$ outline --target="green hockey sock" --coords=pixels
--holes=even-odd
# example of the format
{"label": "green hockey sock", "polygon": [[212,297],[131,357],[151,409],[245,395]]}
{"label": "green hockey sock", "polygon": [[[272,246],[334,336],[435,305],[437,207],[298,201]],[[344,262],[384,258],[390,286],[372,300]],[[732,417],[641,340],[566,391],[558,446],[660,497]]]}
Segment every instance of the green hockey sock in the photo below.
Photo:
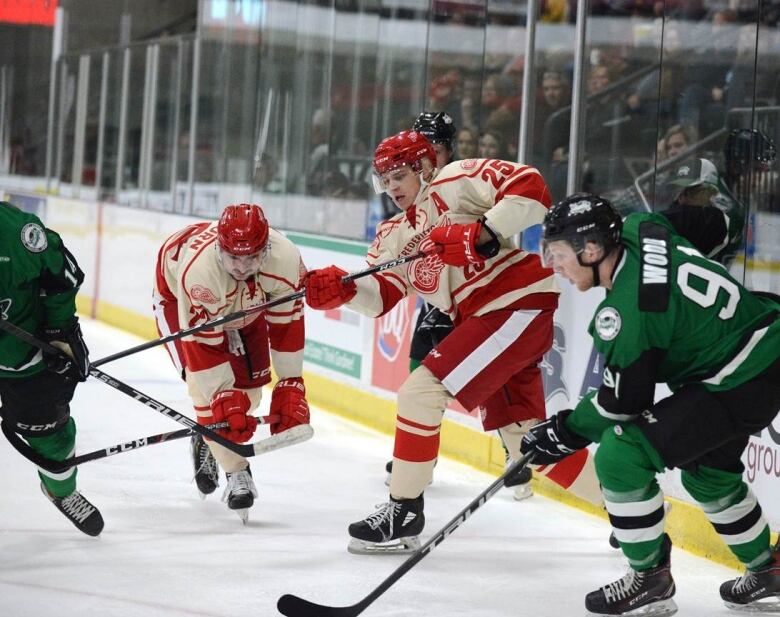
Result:
{"label": "green hockey sock", "polygon": [[[51,460],[58,461],[63,461],[73,456],[75,452],[76,424],[72,417],[59,431],[44,437],[30,437],[26,438],[30,446],[39,454]],[[40,469],[38,473],[43,484],[50,494],[56,497],[66,497],[75,491],[76,483],[77,469],[73,467],[61,473],[56,473]]]}

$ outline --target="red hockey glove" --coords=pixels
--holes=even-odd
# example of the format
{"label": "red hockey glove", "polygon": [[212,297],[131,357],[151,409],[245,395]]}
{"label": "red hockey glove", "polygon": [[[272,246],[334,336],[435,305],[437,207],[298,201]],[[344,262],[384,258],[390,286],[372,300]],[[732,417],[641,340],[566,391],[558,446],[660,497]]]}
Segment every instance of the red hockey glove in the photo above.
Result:
{"label": "red hockey glove", "polygon": [[302,378],[290,378],[279,381],[273,389],[270,407],[270,414],[281,414],[281,420],[270,425],[271,435],[276,434],[296,426],[310,423],[310,414],[308,404],[305,397],[305,387]]}
{"label": "red hockey glove", "polygon": [[440,259],[446,264],[453,266],[464,266],[468,264],[481,263],[486,259],[478,253],[476,244],[479,239],[482,229],[482,225],[480,221],[468,224],[454,224],[434,228],[431,232],[429,238],[440,251]]}
{"label": "red hockey glove", "polygon": [[211,406],[214,422],[228,421],[229,428],[220,429],[215,432],[234,442],[244,442],[249,440],[254,433],[258,423],[256,418],[247,414],[250,409],[250,399],[244,391],[231,389],[218,392],[212,397]]}
{"label": "red hockey glove", "polygon": [[352,299],[356,293],[356,284],[352,281],[342,284],[342,278],[349,273],[335,266],[329,266],[325,268],[309,271],[305,280],[305,298],[307,303],[311,308],[325,310],[337,308]]}

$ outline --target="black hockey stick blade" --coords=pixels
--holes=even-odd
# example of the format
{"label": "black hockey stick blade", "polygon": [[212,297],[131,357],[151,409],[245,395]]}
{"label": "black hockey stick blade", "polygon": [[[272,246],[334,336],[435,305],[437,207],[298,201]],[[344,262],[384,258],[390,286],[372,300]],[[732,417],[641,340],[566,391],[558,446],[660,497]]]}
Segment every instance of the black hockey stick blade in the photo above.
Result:
{"label": "black hockey stick blade", "polygon": [[413,553],[379,585],[359,602],[350,606],[337,607],[318,604],[291,594],[285,594],[277,601],[277,608],[280,613],[288,617],[355,617],[360,614],[407,572],[442,542],[505,485],[507,478],[512,478],[533,460],[533,453],[529,453],[511,465],[503,474],[481,493],[423,545]]}

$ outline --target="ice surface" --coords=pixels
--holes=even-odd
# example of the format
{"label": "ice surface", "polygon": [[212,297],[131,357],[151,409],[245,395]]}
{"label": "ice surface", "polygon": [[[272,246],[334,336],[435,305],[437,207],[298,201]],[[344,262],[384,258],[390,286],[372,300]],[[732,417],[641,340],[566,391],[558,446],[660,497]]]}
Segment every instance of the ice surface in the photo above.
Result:
{"label": "ice surface", "polygon": [[[392,439],[312,408],[316,436],[309,442],[252,460],[252,470],[260,493],[246,526],[219,501],[225,478],[216,493],[201,501],[192,482],[187,439],[152,446],[83,465],[79,471],[79,489],[100,508],[107,524],[99,540],[80,534],[40,493],[34,467],[0,439],[0,460],[4,481],[0,501],[0,613],[3,617],[176,616],[275,616],[277,597],[288,592],[324,604],[345,605],[356,603],[402,563],[402,556],[358,556],[347,553],[347,524],[373,512],[373,506],[385,500],[384,465],[392,451]],[[518,503],[503,490],[365,611],[365,616],[409,616],[550,617],[584,615],[584,594],[623,575],[625,561],[608,544],[609,527],[604,521],[538,496]],[[182,427],[94,379],[79,387],[72,408],[79,428],[78,453]],[[672,558],[680,615],[694,617],[734,614],[721,604],[716,589],[736,572],[675,549]],[[434,484],[426,490],[427,533],[435,532],[494,479],[490,476],[443,458],[436,467]],[[192,415],[186,393],[164,351],[158,348],[100,367],[178,410]],[[100,323],[81,320],[93,360],[138,343],[138,339]]]}

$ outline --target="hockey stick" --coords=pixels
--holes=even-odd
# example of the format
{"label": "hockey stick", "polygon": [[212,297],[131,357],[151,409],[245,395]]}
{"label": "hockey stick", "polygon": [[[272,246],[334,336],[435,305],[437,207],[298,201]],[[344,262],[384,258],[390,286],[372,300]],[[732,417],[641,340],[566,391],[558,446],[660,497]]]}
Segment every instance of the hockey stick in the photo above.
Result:
{"label": "hockey stick", "polygon": [[[309,425],[298,425],[270,437],[251,444],[240,444],[233,442],[162,403],[90,365],[89,374],[102,382],[181,424],[195,432],[217,443],[246,458],[261,454],[300,443],[309,439],[313,436],[313,428]],[[47,353],[58,355],[69,361],[71,360],[60,350],[48,343],[40,340],[28,332],[6,320],[0,319],[0,329]]]}
{"label": "hockey stick", "polygon": [[[178,331],[174,333],[127,349],[105,357],[91,363],[93,368],[134,354],[208,329],[212,329],[219,326],[300,298],[305,297],[305,288],[301,290],[261,304],[242,310],[237,311],[194,327]],[[410,255],[381,263],[369,268],[344,276],[342,282],[348,282],[395,267],[434,253],[438,251],[421,251]]]}
{"label": "hockey stick", "polygon": [[[194,434],[190,429],[184,429],[143,437],[72,457],[63,461],[56,461],[44,457],[30,447],[13,429],[10,425],[4,422],[0,422],[0,428],[11,445],[23,456],[39,467],[53,473],[61,473],[74,466],[155,444],[171,441],[190,436]],[[258,418],[264,424],[279,421],[280,416],[274,415]],[[227,422],[206,425],[211,430],[228,427]]]}
{"label": "hockey stick", "polygon": [[359,602],[350,606],[336,607],[317,604],[291,594],[284,595],[278,600],[277,608],[280,613],[288,617],[355,617],[360,614],[381,595],[443,541],[462,524],[478,509],[518,474],[533,459],[533,453],[529,453],[511,465],[499,478],[480,494],[422,546],[418,549],[378,586]]}

